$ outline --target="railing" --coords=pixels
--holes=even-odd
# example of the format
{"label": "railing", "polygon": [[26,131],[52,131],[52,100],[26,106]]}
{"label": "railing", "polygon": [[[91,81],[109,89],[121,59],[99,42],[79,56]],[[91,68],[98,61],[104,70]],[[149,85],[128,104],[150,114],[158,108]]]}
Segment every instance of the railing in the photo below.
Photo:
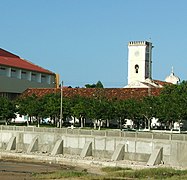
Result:
{"label": "railing", "polygon": [[187,141],[187,134],[183,134],[167,132],[168,131],[162,132],[161,131],[155,132],[142,132],[138,131],[134,132],[129,131],[111,130],[89,130],[77,128],[73,129],[63,128],[43,128],[45,127],[40,128],[33,126],[7,126],[1,125],[0,127],[0,131],[15,131],[26,132],[45,133],[57,133],[67,135],[73,135],[92,136],[112,137],[115,137],[130,138],[141,139],[163,140],[170,140],[183,141]]}

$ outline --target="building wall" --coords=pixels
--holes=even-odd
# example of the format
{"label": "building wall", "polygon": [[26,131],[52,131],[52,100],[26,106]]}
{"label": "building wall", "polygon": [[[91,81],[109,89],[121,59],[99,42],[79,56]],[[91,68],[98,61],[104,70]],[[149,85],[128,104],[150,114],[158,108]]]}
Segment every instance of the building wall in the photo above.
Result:
{"label": "building wall", "polygon": [[56,75],[54,74],[48,74],[37,72],[26,70],[15,68],[8,67],[4,66],[0,66],[0,81],[1,85],[0,88],[0,92],[9,93],[21,93],[27,89],[28,88],[52,88],[56,87]]}
{"label": "building wall", "polygon": [[10,77],[0,76],[0,81],[1,85],[0,88],[0,92],[13,93],[21,93],[27,89],[28,88],[54,88],[56,84],[55,83],[55,76],[52,76],[51,79],[50,84],[48,83],[44,83],[44,82],[42,83],[34,81],[31,81],[23,79],[12,78]]}

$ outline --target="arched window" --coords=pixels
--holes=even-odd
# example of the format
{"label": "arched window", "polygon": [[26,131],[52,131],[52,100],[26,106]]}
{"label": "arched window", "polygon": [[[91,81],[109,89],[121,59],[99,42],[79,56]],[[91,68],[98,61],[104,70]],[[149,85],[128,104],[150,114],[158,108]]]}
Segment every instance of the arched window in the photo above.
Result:
{"label": "arched window", "polygon": [[135,72],[138,73],[139,65],[136,64],[135,67]]}

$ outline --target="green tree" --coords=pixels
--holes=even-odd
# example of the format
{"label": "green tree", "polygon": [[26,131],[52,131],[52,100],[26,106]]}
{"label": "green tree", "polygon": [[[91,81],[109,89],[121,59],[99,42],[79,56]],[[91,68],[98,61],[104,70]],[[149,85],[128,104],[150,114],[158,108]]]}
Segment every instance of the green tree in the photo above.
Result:
{"label": "green tree", "polygon": [[42,97],[43,112],[42,113],[44,118],[50,117],[50,119],[52,119],[54,123],[54,125],[59,126],[60,112],[60,93],[56,93],[52,94],[48,94]]}
{"label": "green tree", "polygon": [[140,114],[143,119],[144,119],[145,125],[145,130],[147,127],[149,131],[151,127],[151,119],[156,116],[156,111],[158,106],[157,105],[158,103],[157,102],[158,98],[154,96],[146,96],[148,97],[144,97],[143,100],[140,101]]}
{"label": "green tree", "polygon": [[78,118],[80,122],[80,126],[81,128],[84,127],[85,121],[85,119],[87,115],[87,105],[86,107],[87,102],[87,98],[79,96],[74,96],[72,100],[72,106],[71,108],[72,116]]}
{"label": "green tree", "polygon": [[187,109],[186,111],[187,105],[187,82],[185,81],[178,85],[172,85],[164,87],[161,94],[159,97],[159,109],[157,113],[157,116],[161,122],[161,123],[165,124],[166,127],[172,130],[173,126],[174,123],[176,122],[180,123],[182,120],[187,118]]}
{"label": "green tree", "polygon": [[89,110],[89,114],[90,118],[94,121],[94,128],[96,128],[96,123],[97,123],[99,127],[98,126],[99,131],[101,128],[101,124],[103,121],[107,121],[111,115],[110,113],[109,106],[110,108],[109,102],[106,98],[102,97],[95,97],[97,98],[93,98],[90,105]]}
{"label": "green tree", "polygon": [[119,100],[121,101],[116,100],[114,102],[113,100],[114,112],[113,110],[114,115],[114,119],[117,120],[118,120],[119,128],[122,129],[122,125],[126,122],[126,120],[128,117],[127,105],[125,100]]}
{"label": "green tree", "polygon": [[29,97],[22,98],[17,101],[18,113],[22,115],[28,115],[30,120],[31,121],[26,123],[28,124],[31,123],[32,117],[35,117],[37,119],[38,123],[39,126],[39,122],[40,112],[42,112],[43,111],[40,100],[38,99],[36,95],[31,95],[33,96],[27,96]]}
{"label": "green tree", "polygon": [[128,99],[124,101],[125,105],[125,108],[127,112],[127,119],[129,119],[133,121],[133,124],[134,128],[138,128],[139,129],[141,117],[140,112],[140,104],[141,104],[139,100],[133,99]]}
{"label": "green tree", "polygon": [[104,88],[103,83],[102,85],[101,81],[99,81],[95,84],[86,84],[85,87],[88,88]]}
{"label": "green tree", "polygon": [[5,120],[6,125],[8,124],[9,120],[16,117],[15,115],[16,111],[16,107],[14,103],[8,99],[4,97],[0,97],[0,118],[1,120]]}

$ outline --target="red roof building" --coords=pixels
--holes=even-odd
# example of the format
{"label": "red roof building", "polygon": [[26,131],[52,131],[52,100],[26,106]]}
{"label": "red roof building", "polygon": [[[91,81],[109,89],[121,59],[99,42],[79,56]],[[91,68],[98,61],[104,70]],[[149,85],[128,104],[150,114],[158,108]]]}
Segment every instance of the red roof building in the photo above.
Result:
{"label": "red roof building", "polygon": [[[105,97],[109,99],[116,99],[121,100],[134,98],[135,99],[140,99],[146,96],[150,96],[148,95],[154,96],[158,96],[160,93],[162,89],[163,88],[63,88],[63,97],[71,97],[75,96],[92,97]],[[21,94],[21,97],[25,97],[35,95],[38,97],[41,97],[47,94],[58,93],[60,93],[60,88],[30,88],[26,90]]]}
{"label": "red roof building", "polygon": [[16,55],[5,50],[0,48],[0,85],[1,83],[0,90],[0,94],[4,96],[9,96],[13,97],[21,93],[28,88],[55,88],[57,84],[56,78],[56,74],[50,71],[32,63],[24,59],[23,59]]}

